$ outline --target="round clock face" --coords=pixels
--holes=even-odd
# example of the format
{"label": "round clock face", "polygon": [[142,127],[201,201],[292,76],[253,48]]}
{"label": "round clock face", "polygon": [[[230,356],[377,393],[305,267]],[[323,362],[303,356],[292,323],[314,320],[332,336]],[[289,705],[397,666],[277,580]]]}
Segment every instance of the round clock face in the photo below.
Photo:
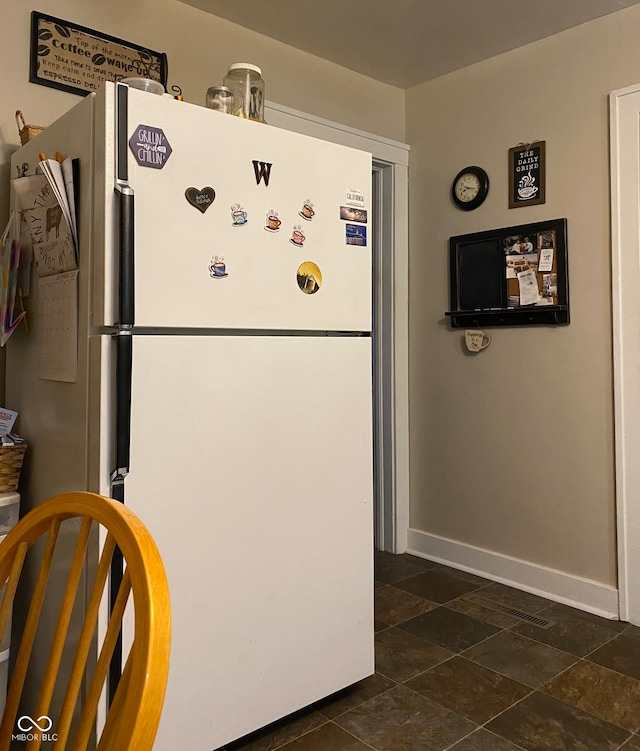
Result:
{"label": "round clock face", "polygon": [[472,173],[465,173],[458,180],[455,186],[455,192],[458,199],[464,203],[468,203],[476,198],[480,189],[480,181],[476,174]]}
{"label": "round clock face", "polygon": [[476,167],[467,167],[459,172],[453,182],[452,189],[452,198],[456,206],[464,210],[469,210],[474,209],[481,205],[487,196],[489,184],[487,173],[482,168]]}

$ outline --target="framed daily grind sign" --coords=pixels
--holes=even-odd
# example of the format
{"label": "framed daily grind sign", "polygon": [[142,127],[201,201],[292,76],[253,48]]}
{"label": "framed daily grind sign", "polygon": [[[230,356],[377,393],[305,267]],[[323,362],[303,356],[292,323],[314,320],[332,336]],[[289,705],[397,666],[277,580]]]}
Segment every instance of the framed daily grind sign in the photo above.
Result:
{"label": "framed daily grind sign", "polygon": [[538,141],[530,144],[521,144],[509,150],[509,208],[516,208],[524,206],[541,204],[545,203],[545,141]]}
{"label": "framed daily grind sign", "polygon": [[167,79],[167,62],[166,55],[120,39],[66,21],[33,11],[31,17],[30,82],[60,89],[74,94],[85,95],[98,89],[105,80],[116,81],[129,77],[144,77],[160,82],[166,89]]}

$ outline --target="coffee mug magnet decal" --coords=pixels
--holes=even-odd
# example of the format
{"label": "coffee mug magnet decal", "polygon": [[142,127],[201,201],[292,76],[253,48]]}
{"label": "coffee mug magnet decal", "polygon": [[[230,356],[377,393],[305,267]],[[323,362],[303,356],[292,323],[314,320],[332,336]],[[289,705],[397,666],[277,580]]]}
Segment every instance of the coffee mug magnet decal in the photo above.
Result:
{"label": "coffee mug magnet decal", "polygon": [[209,264],[209,270],[211,278],[224,278],[228,276],[226,264],[223,258],[216,255],[212,257],[212,258]]}
{"label": "coffee mug magnet decal", "polygon": [[467,329],[465,332],[465,344],[469,352],[477,353],[489,346],[491,340],[491,336],[489,332],[481,330],[471,330]]}
{"label": "coffee mug magnet decal", "polygon": [[272,209],[267,212],[264,229],[270,232],[278,232],[282,223],[278,216],[278,212]]}
{"label": "coffee mug magnet decal", "polygon": [[311,221],[315,215],[315,211],[313,207],[313,203],[309,199],[305,199],[302,206],[301,210],[298,212],[301,217],[307,221]]}
{"label": "coffee mug magnet decal", "polygon": [[232,226],[237,227],[241,227],[246,225],[248,221],[247,211],[244,209],[240,203],[236,203],[231,206],[231,210]]}
{"label": "coffee mug magnet decal", "polygon": [[291,243],[299,247],[302,247],[306,238],[302,231],[301,225],[294,225],[290,239]]}

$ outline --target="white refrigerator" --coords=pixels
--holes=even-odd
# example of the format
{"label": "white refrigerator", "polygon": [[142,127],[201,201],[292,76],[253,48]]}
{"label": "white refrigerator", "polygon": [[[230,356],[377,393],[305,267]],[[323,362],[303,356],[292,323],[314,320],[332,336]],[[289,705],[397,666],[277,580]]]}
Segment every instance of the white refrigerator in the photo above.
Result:
{"label": "white refrigerator", "polygon": [[86,98],[13,156],[12,173],[33,174],[41,152],[51,157],[56,151],[79,160],[78,210],[79,238],[77,378],[72,383],[40,378],[39,369],[48,324],[39,306],[39,282],[35,271],[27,303],[30,330],[15,333],[7,346],[7,407],[20,411],[20,431],[30,445],[22,489],[26,509],[63,490],[86,489],[121,499],[141,517],[157,541],[169,579],[173,633],[168,687],[155,750],[211,751],[373,673],[373,577],[370,155],[110,82]]}

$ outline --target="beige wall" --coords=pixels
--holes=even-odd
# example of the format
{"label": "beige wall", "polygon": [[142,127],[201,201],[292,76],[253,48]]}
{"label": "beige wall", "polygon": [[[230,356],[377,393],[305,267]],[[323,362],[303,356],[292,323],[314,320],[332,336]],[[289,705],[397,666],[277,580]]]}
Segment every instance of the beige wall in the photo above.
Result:
{"label": "beige wall", "polygon": [[[636,6],[406,91],[407,141],[411,144],[410,213],[410,282],[411,526],[416,529],[607,584],[616,584],[616,565],[613,448],[608,145],[608,92],[640,81],[640,7]],[[495,328],[491,347],[478,355],[468,355],[462,347],[463,330],[450,330],[443,314],[448,307],[448,238],[453,235],[561,217],[568,218],[571,323],[568,327]],[[538,139],[547,141],[547,204],[508,210],[508,148]],[[484,206],[467,214],[455,209],[449,198],[451,180],[460,168],[470,164],[482,165],[490,175],[490,191]]]}
{"label": "beige wall", "polygon": [[[400,89],[380,83],[213,16],[176,0],[49,0],[36,7],[42,12],[166,53],[169,64],[169,85],[180,85],[188,102],[203,103],[207,87],[221,83],[230,62],[249,61],[261,65],[266,83],[267,100],[397,140],[404,140],[404,92]],[[0,103],[0,226],[8,219],[10,157],[19,145],[14,111],[21,109],[28,123],[47,125],[80,101],[78,96],[29,82],[30,12],[34,6],[13,0],[0,0],[0,69],[3,73]],[[1,376],[3,352],[0,352],[0,395],[4,390]]]}

